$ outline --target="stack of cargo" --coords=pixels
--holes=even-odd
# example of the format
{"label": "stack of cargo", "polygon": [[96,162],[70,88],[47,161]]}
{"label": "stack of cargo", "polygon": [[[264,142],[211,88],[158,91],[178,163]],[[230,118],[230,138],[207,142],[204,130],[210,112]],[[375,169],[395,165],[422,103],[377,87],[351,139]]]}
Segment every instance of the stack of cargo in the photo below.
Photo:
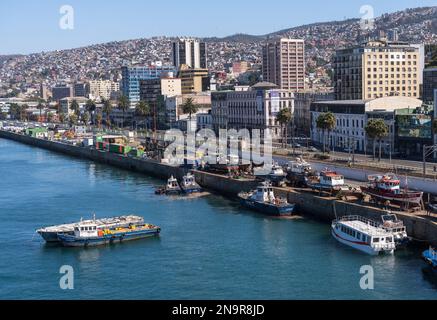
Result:
{"label": "stack of cargo", "polygon": [[109,147],[109,152],[113,153],[126,155],[127,154],[133,149],[129,146],[118,144],[110,144]]}

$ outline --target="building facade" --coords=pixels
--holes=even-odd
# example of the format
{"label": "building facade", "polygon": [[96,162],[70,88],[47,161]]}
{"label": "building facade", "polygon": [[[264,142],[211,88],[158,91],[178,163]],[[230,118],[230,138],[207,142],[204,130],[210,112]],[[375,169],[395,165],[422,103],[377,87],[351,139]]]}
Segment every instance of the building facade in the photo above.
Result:
{"label": "building facade", "polygon": [[419,46],[400,42],[389,42],[380,40],[378,41],[371,41],[361,46],[337,51],[333,61],[334,69],[334,78],[335,96],[337,100],[363,100],[374,99],[391,96],[399,96],[419,98],[423,67],[423,61],[424,57]]}
{"label": "building facade", "polygon": [[423,75],[424,82],[423,83],[423,98],[422,100],[426,103],[432,103],[434,100],[434,92],[437,88],[437,68],[430,68],[424,70]]}
{"label": "building facade", "polygon": [[305,47],[304,40],[296,39],[289,39],[283,38],[281,39],[268,42],[263,48],[263,63],[262,72],[264,81],[273,83],[279,86],[280,89],[297,91],[305,89]]}
{"label": "building facade", "polygon": [[109,100],[115,97],[116,95],[120,90],[120,84],[117,82],[112,81],[108,80],[94,80],[89,82],[89,97],[92,99],[97,99],[102,98],[106,100]]}
{"label": "building facade", "polygon": [[159,79],[164,76],[171,74],[176,74],[176,70],[174,66],[153,66],[141,67],[137,66],[133,67],[123,66],[122,69],[122,73],[121,90],[124,96],[128,97],[132,107],[134,107],[140,100],[140,80],[146,80]]}
{"label": "building facade", "polygon": [[88,88],[86,83],[82,82],[78,82],[74,84],[73,89],[73,96],[76,97],[88,97]]}
{"label": "building facade", "polygon": [[70,97],[74,96],[73,95],[73,91],[71,86],[61,85],[60,86],[56,86],[52,88],[52,97],[53,101],[57,101],[58,102],[62,99]]}
{"label": "building facade", "polygon": [[274,139],[279,139],[282,135],[281,125],[276,121],[276,117],[280,110],[288,108],[294,113],[294,95],[292,91],[280,89],[275,84],[263,82],[253,86],[248,91],[220,91],[211,93],[211,107],[212,123],[213,129],[217,132],[221,129],[250,129],[248,130],[258,129],[262,131],[269,129]]}
{"label": "building facade", "polygon": [[172,43],[172,61],[174,66],[178,69],[182,65],[186,65],[194,69],[207,69],[207,47],[206,43],[197,41],[196,39],[181,39]]}
{"label": "building facade", "polygon": [[182,94],[190,94],[203,92],[209,89],[210,80],[209,76],[208,69],[192,69],[185,65],[182,65],[179,71],[178,76],[181,80],[181,88]]}
{"label": "building facade", "polygon": [[[415,98],[407,97],[385,97],[372,100],[317,101],[311,104],[311,138],[313,142],[322,145],[323,141],[331,149],[344,150],[351,149],[361,152],[371,151],[372,147],[372,141],[368,139],[365,129],[369,120],[373,118],[384,119],[385,122],[389,129],[389,135],[383,139],[382,143],[385,150],[394,152],[395,134],[395,114],[396,110],[408,108],[417,108],[422,105],[422,101]],[[335,129],[329,135],[325,132],[317,127],[317,120],[320,115],[327,112],[331,112],[335,115],[336,123]]]}

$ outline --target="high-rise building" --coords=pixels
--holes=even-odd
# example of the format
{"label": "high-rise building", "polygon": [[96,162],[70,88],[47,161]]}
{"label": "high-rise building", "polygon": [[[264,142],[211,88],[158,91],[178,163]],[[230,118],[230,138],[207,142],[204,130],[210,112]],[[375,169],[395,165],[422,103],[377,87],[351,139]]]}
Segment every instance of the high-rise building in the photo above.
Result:
{"label": "high-rise building", "polygon": [[305,89],[305,47],[304,40],[283,38],[268,42],[263,48],[263,80],[269,82],[274,83],[284,90],[292,90],[296,91]]}
{"label": "high-rise building", "polygon": [[108,80],[94,80],[89,82],[89,94],[91,99],[97,99],[102,98],[106,100],[113,98],[116,93],[120,90],[120,84],[117,82],[112,81]]}
{"label": "high-rise building", "polygon": [[80,82],[78,82],[74,84],[73,91],[73,96],[76,97],[85,97],[88,95],[88,91],[86,83]]}
{"label": "high-rise building", "polygon": [[179,39],[179,41],[173,42],[172,47],[172,57],[173,63],[177,69],[182,65],[186,65],[191,68],[200,69],[207,69],[207,47],[206,43],[193,39]]}
{"label": "high-rise building", "polygon": [[337,100],[346,100],[373,99],[390,96],[402,96],[418,98],[420,94],[420,89],[423,67],[423,55],[419,46],[401,42],[390,42],[379,40],[375,41],[370,41],[360,46],[337,51],[334,60],[334,79],[335,95]]}
{"label": "high-rise building", "polygon": [[428,68],[424,70],[423,75],[424,82],[423,83],[423,95],[422,100],[427,103],[431,103],[434,102],[434,91],[437,90],[437,68]]}
{"label": "high-rise building", "polygon": [[181,79],[182,94],[200,93],[209,90],[210,79],[208,69],[194,69],[187,67],[189,66],[182,65],[180,68],[178,77]]}
{"label": "high-rise building", "polygon": [[44,100],[47,100],[48,98],[48,90],[46,85],[45,84],[41,84],[40,87],[40,98]]}
{"label": "high-rise building", "polygon": [[73,96],[73,91],[71,86],[63,85],[59,85],[52,88],[52,95],[53,101],[55,101],[59,102],[60,99],[71,97]]}
{"label": "high-rise building", "polygon": [[176,70],[174,66],[151,66],[141,67],[137,66],[133,67],[123,66],[122,69],[122,75],[121,90],[124,96],[128,97],[131,104],[131,106],[135,106],[140,100],[140,81],[145,80],[158,79],[168,74],[175,74]]}

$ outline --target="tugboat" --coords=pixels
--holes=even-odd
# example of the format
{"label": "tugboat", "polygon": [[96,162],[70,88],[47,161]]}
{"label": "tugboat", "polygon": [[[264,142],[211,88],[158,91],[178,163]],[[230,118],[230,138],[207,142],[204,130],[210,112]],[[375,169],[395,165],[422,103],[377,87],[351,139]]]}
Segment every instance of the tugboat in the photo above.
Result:
{"label": "tugboat", "polygon": [[159,227],[148,224],[133,224],[126,228],[108,228],[110,229],[99,228],[95,222],[91,221],[77,223],[74,227],[74,234],[58,234],[59,240],[63,246],[70,247],[86,247],[117,243],[125,241],[135,240],[159,235],[161,230]]}
{"label": "tugboat", "polygon": [[175,179],[172,175],[168,180],[166,186],[159,188],[155,191],[155,194],[162,195],[178,195],[182,192],[181,188],[178,183],[177,179]]}
{"label": "tugboat", "polygon": [[422,256],[425,261],[435,270],[437,270],[437,251],[431,247],[430,248],[422,253]]}
{"label": "tugboat", "polygon": [[[144,218],[142,217],[132,215],[116,217],[96,219],[94,214],[93,220],[80,221],[83,222],[95,222],[99,228],[110,228],[127,227],[133,224],[144,224]],[[76,223],[65,224],[47,227],[42,228],[35,231],[47,242],[50,243],[54,243],[59,242],[58,233],[74,235],[74,226],[79,222],[74,222]]]}
{"label": "tugboat", "polygon": [[316,175],[311,166],[311,165],[301,158],[297,158],[296,161],[291,161],[289,162],[286,170],[287,174],[287,179],[292,187],[307,187],[308,185],[309,177]]}
{"label": "tugboat", "polygon": [[394,239],[396,246],[404,246],[410,242],[410,238],[408,236],[405,225],[404,225],[403,221],[399,220],[395,214],[390,213],[386,215],[381,216],[383,224],[380,226],[387,231],[392,233],[394,237]]}
{"label": "tugboat", "polygon": [[308,186],[314,190],[329,192],[332,194],[337,194],[341,192],[350,192],[351,188],[345,184],[344,177],[336,172],[326,169],[320,173],[320,175],[314,179],[309,179]]}
{"label": "tugboat", "polygon": [[423,196],[423,192],[409,191],[405,189],[401,189],[400,184],[400,180],[393,174],[388,174],[384,175],[370,175],[368,178],[369,182],[367,187],[362,187],[362,192],[370,196],[374,199],[381,201],[392,201],[405,207],[409,207],[411,205],[417,207],[421,205]]}
{"label": "tugboat", "polygon": [[190,173],[189,173],[183,177],[181,181],[180,186],[183,192],[183,193],[187,194],[198,193],[202,191],[202,189],[199,184],[195,181],[195,177]]}
{"label": "tugboat", "polygon": [[387,253],[392,254],[396,248],[396,246],[393,233],[381,228],[378,223],[360,216],[345,216],[332,222],[331,231],[334,238],[341,243],[371,255],[377,255],[381,253]]}
{"label": "tugboat", "polygon": [[294,211],[295,205],[289,203],[284,199],[277,198],[274,193],[271,183],[265,180],[256,190],[248,193],[241,192],[238,196],[242,205],[250,209],[252,209],[268,215],[275,216],[287,216],[292,215]]}

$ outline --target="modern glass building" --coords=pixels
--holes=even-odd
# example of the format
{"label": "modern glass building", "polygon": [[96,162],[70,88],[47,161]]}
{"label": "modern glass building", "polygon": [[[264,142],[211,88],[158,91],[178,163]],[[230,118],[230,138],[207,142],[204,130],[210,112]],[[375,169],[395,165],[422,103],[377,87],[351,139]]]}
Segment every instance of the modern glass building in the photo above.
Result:
{"label": "modern glass building", "polygon": [[133,67],[124,66],[122,69],[122,73],[121,90],[124,96],[128,97],[130,102],[133,107],[140,101],[140,80],[147,80],[158,79],[164,76],[168,76],[170,74],[176,74],[177,70],[174,66],[137,66]]}

